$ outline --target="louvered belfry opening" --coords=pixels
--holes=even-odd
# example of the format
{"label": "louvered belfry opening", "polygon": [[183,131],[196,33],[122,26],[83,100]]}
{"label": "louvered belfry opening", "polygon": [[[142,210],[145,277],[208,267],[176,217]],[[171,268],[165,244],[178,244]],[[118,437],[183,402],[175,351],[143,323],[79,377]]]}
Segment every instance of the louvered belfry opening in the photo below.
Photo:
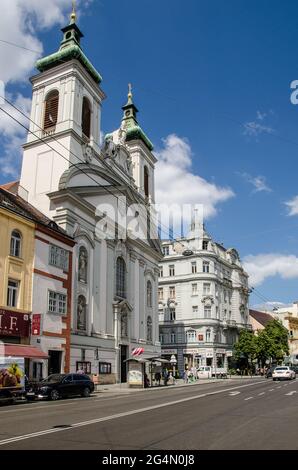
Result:
{"label": "louvered belfry opening", "polygon": [[149,174],[147,166],[145,166],[144,169],[144,192],[146,197],[150,196],[149,195]]}
{"label": "louvered belfry opening", "polygon": [[82,117],[82,131],[85,137],[89,138],[90,140],[91,120],[91,108],[89,100],[85,97],[83,98]]}
{"label": "louvered belfry opening", "polygon": [[59,97],[59,93],[57,90],[53,90],[55,91],[50,92],[46,99],[45,103],[44,130],[55,127],[57,123],[58,115]]}

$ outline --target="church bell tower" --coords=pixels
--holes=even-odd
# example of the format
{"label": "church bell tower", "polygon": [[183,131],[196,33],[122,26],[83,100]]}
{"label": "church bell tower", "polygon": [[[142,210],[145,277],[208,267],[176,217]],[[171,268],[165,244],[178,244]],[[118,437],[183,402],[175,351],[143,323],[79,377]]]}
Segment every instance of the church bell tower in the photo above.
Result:
{"label": "church bell tower", "polygon": [[24,149],[20,185],[28,192],[28,202],[49,216],[51,215],[48,194],[59,189],[59,182],[63,173],[73,165],[96,164],[97,158],[100,153],[100,135],[101,105],[105,96],[100,87],[102,79],[100,75],[83,52],[81,44],[83,35],[76,22],[76,14],[74,6],[69,24],[62,29],[63,37],[58,51],[38,60],[36,64],[39,73],[31,78],[33,90],[30,129]]}

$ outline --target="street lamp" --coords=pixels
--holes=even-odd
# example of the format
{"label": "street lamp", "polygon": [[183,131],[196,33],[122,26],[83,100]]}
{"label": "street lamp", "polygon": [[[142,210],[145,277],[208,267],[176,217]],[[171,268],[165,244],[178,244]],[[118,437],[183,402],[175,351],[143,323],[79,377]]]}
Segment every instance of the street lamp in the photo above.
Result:
{"label": "street lamp", "polygon": [[175,356],[174,353],[171,357],[170,362],[173,368],[173,377],[175,381],[175,367],[177,363],[177,361]]}

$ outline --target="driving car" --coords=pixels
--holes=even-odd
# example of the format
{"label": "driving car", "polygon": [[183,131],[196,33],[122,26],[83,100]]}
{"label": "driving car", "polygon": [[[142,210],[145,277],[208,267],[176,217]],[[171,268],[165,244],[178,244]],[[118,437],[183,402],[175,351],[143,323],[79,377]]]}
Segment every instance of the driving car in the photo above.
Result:
{"label": "driving car", "polygon": [[94,390],[94,384],[88,375],[84,374],[52,374],[40,382],[41,383],[32,384],[26,395],[27,400],[42,399],[59,400],[57,399],[71,396],[80,395],[83,397],[89,397]]}
{"label": "driving car", "polygon": [[296,373],[288,366],[277,366],[274,370],[272,374],[273,381],[280,380],[291,380],[296,378]]}

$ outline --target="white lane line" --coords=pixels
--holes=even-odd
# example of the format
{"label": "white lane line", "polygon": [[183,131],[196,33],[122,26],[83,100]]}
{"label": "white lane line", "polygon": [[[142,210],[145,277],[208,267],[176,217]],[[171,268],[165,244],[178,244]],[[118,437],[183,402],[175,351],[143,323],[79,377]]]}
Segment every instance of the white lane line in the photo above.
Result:
{"label": "white lane line", "polygon": [[291,396],[296,393],[298,392],[296,391],[291,391],[291,392],[284,394],[287,396]]}
{"label": "white lane line", "polygon": [[230,388],[206,393],[204,394],[196,395],[160,404],[116,414],[83,422],[81,422],[70,425],[72,427],[66,428],[53,428],[28,434],[17,436],[11,438],[5,439],[0,441],[0,446],[20,441],[34,438],[49,434],[55,433],[63,431],[68,431],[72,429],[91,425],[124,417],[133,415],[174,405],[194,400],[208,396],[211,396],[241,388],[244,388],[258,384],[262,384],[265,382],[262,381]]}
{"label": "white lane line", "polygon": [[242,392],[236,391],[232,392],[231,393],[230,391],[229,396],[235,396],[241,393]]}
{"label": "white lane line", "polygon": [[279,386],[275,388],[279,389],[282,388],[280,387],[282,386]]}
{"label": "white lane line", "polygon": [[275,391],[274,390],[274,389],[270,389],[269,392]]}
{"label": "white lane line", "polygon": [[259,396],[266,394],[264,393],[266,392],[262,392],[257,395]]}
{"label": "white lane line", "polygon": [[253,397],[249,397],[244,399],[245,401],[253,399]]}

